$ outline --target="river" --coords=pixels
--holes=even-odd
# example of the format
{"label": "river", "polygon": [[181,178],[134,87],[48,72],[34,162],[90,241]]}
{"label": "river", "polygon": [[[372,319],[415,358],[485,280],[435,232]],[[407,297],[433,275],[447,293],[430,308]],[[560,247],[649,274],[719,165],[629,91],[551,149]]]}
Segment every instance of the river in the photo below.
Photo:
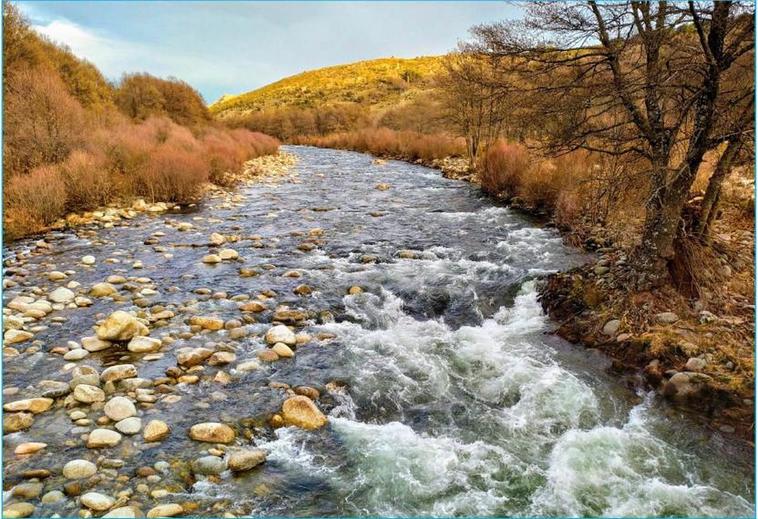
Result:
{"label": "river", "polygon": [[[42,379],[69,381],[64,359],[48,350],[91,334],[95,320],[116,309],[136,310],[136,297],[177,313],[164,326],[151,330],[151,336],[177,338],[154,360],[113,347],[76,362],[98,368],[118,362],[134,363],[142,378],[155,379],[177,364],[174,351],[183,346],[222,345],[242,362],[266,347],[261,336],[269,327],[270,311],[257,315],[246,337],[230,340],[227,330],[191,336],[184,322],[188,312],[239,320],[238,300],[268,291],[270,309],[277,303],[313,313],[301,330],[327,338],[298,347],[295,355],[244,373],[231,366],[204,366],[199,383],[173,385],[174,401],[140,408],[141,419],[161,418],[172,427],[171,437],[159,444],[144,445],[141,435],[125,437],[118,446],[100,451],[88,450],[78,437],[95,426],[75,426],[60,403],[38,416],[30,429],[4,436],[6,492],[24,470],[45,467],[55,473],[44,481],[45,491],[64,488],[60,470],[66,461],[81,457],[105,466],[103,459],[122,460],[100,474],[89,488],[110,495],[132,488],[131,502],[146,510],[162,502],[196,502],[196,514],[453,516],[470,515],[748,516],[754,513],[753,451],[697,425],[650,394],[635,393],[606,373],[607,362],[600,354],[570,345],[549,333],[553,325],[540,309],[535,285],[541,275],[580,264],[587,257],[565,246],[557,232],[493,202],[471,184],[442,178],[439,171],[396,161],[377,164],[365,154],[305,147],[284,147],[299,158],[291,180],[244,186],[231,200],[218,198],[183,213],[139,216],[123,226],[48,233],[49,249],[35,248],[35,239],[14,243],[5,248],[6,263],[25,270],[11,278],[20,284],[5,291],[5,305],[15,296],[60,285],[45,277],[50,270],[68,271],[84,290],[116,273],[130,278],[120,289],[122,303],[99,297],[91,307],[58,309],[42,320],[35,336],[42,349],[7,359],[3,367],[4,386],[20,389],[5,402],[40,393],[35,386]],[[265,464],[241,476],[223,472],[219,478],[188,477],[181,465],[207,453],[208,445],[187,439],[186,429],[200,421],[220,421],[253,430],[252,440],[238,435],[237,445],[255,445],[268,453]],[[329,425],[317,431],[265,426],[265,419],[278,410],[285,395],[270,382],[312,386],[322,390],[318,405],[329,417]],[[229,246],[241,253],[238,261],[202,264],[211,232],[241,237]],[[80,506],[70,498],[49,505],[34,501],[37,515],[77,515]],[[24,441],[44,441],[50,446],[32,457],[15,457],[13,447]],[[135,476],[136,468],[162,461],[157,480]],[[82,267],[80,259],[89,253],[98,259],[94,267]],[[292,290],[305,282],[314,292],[300,297]],[[214,376],[223,368],[230,379],[220,384]],[[240,268],[254,269],[259,276],[240,277]],[[297,249],[306,240],[317,247],[307,252]],[[307,240],[313,228],[323,229],[323,236]],[[364,293],[347,295],[350,286],[360,286]],[[293,270],[303,275],[297,278],[282,275]],[[87,416],[95,421],[102,413],[90,411]]]}

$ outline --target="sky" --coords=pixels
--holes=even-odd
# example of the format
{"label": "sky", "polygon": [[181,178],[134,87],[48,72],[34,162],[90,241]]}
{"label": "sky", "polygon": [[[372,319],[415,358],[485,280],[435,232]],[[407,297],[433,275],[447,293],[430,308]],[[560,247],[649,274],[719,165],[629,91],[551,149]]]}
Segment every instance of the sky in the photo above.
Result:
{"label": "sky", "polygon": [[458,41],[467,37],[468,29],[475,24],[517,17],[520,9],[516,5],[498,1],[474,2],[356,2],[352,1],[308,2],[184,2],[22,1],[17,3],[36,30],[57,42],[68,45],[75,54],[92,62],[111,80],[116,80],[125,72],[147,72],[161,77],[174,76],[194,85],[209,103],[226,94],[242,93],[304,70],[380,57],[410,57],[442,54],[454,48]]}

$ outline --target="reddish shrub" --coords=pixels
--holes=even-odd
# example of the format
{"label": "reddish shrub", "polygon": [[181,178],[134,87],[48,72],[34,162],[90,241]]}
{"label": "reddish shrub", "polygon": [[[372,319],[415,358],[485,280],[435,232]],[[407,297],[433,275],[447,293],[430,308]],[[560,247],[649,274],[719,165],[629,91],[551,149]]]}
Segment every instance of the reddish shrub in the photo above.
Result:
{"label": "reddish shrub", "polygon": [[490,194],[501,195],[510,198],[518,194],[524,180],[531,167],[531,159],[528,152],[524,146],[503,141],[498,141],[488,148],[480,175],[482,188]]}
{"label": "reddish shrub", "polygon": [[65,213],[66,203],[66,197],[65,184],[57,166],[42,166],[33,170],[29,174],[14,176],[7,181],[4,193],[4,229],[8,235],[12,239],[31,232],[35,232],[54,221]]}

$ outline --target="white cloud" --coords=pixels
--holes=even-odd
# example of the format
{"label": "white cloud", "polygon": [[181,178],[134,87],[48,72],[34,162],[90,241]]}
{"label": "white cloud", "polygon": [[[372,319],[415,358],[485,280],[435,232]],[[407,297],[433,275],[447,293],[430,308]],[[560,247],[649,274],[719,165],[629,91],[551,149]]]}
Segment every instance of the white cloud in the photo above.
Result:
{"label": "white cloud", "polygon": [[[250,69],[222,60],[211,59],[160,46],[149,46],[112,37],[95,31],[64,19],[56,19],[47,23],[32,25],[35,30],[56,42],[68,46],[75,55],[86,59],[94,64],[111,80],[117,80],[124,72],[146,72],[162,77],[172,76],[182,79],[195,86],[208,85],[224,88],[244,82],[248,77]],[[268,64],[260,63],[256,64],[250,63],[251,67],[267,68]]]}

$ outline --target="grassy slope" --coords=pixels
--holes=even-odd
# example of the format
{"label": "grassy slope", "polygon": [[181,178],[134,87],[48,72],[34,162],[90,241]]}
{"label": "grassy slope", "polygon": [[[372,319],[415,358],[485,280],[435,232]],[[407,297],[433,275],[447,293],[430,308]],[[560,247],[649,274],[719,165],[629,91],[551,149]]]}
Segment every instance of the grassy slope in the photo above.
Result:
{"label": "grassy slope", "polygon": [[312,107],[326,103],[357,102],[371,105],[387,106],[413,95],[417,91],[428,88],[431,78],[442,69],[441,57],[433,56],[408,59],[394,58],[385,58],[329,67],[308,71],[282,79],[253,91],[234,96],[224,96],[210,106],[211,112],[219,117],[277,107]]}

